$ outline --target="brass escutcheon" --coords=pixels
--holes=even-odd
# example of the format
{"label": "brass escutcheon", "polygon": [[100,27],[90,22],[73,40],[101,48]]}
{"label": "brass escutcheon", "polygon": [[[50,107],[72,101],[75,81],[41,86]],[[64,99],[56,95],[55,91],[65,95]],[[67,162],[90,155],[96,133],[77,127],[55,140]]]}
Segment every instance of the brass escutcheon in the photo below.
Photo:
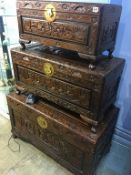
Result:
{"label": "brass escutcheon", "polygon": [[43,69],[44,73],[48,76],[52,76],[54,73],[54,69],[52,65],[53,64],[47,63],[45,63],[43,67]]}
{"label": "brass escutcheon", "polygon": [[40,127],[44,129],[46,129],[48,126],[48,124],[46,120],[41,116],[37,117],[37,122]]}
{"label": "brass escutcheon", "polygon": [[45,19],[49,22],[53,22],[55,20],[56,16],[56,12],[55,8],[52,4],[48,4],[48,6],[47,4],[45,8],[44,15]]}

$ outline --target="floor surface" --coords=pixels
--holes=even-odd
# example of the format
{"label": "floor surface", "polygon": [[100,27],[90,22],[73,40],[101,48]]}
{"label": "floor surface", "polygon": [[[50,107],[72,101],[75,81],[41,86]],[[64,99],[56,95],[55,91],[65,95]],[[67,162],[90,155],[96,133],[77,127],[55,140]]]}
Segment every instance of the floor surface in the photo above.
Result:
{"label": "floor surface", "polygon": [[[10,121],[7,119],[0,116],[0,175],[72,175],[70,172],[58,164],[52,159],[37,149],[33,146],[18,139],[15,140],[13,139],[10,140],[10,144],[8,147],[8,141],[11,135],[10,129],[11,131]],[[131,149],[128,148],[121,145],[116,142],[113,142],[112,145],[110,153],[109,153],[103,158],[98,167],[96,175],[131,175]],[[18,142],[20,145],[20,153],[19,151],[19,147]]]}

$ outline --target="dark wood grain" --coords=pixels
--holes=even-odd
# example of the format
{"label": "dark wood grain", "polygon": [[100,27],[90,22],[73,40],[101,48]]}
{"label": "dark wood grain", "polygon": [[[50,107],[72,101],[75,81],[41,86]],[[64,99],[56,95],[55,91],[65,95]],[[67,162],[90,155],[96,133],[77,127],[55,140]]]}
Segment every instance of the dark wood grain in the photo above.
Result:
{"label": "dark wood grain", "polygon": [[[102,121],[104,117],[104,114],[111,104],[115,101],[120,80],[124,65],[124,60],[119,58],[114,58],[110,60],[106,59],[98,63],[95,70],[91,71],[88,67],[89,63],[85,61],[81,62],[78,58],[74,60],[75,55],[66,54],[64,57],[64,50],[60,55],[54,55],[53,52],[45,51],[43,51],[44,47],[38,46],[30,47],[26,50],[23,51],[19,48],[14,49],[11,51],[16,81],[16,86],[18,90],[22,88],[26,91],[32,92],[36,95],[44,98],[50,101],[71,111],[73,111],[82,116],[87,122],[91,124],[96,125]],[[44,65],[48,63],[53,67],[53,74],[50,76],[46,75],[46,72],[44,72]]]}
{"label": "dark wood grain", "polygon": [[[103,124],[99,125],[97,134],[92,134],[88,125],[84,124],[82,120],[58,108],[52,106],[48,104],[43,101],[39,101],[33,105],[29,105],[25,104],[26,97],[23,95],[17,95],[13,93],[7,96],[8,107],[9,107],[12,129],[13,136],[21,138],[26,141],[30,142],[45,153],[53,158],[62,165],[68,169],[75,174],[80,175],[93,175],[100,160],[105,153],[109,151],[112,136],[116,122],[118,114],[118,109],[112,106],[106,115],[107,120]],[[41,128],[37,121],[38,117],[41,117],[47,123],[46,128]]]}
{"label": "dark wood grain", "polygon": [[[119,23],[121,12],[121,7],[116,5],[98,4],[85,3],[65,2],[43,1],[29,1],[17,0],[17,12],[20,38],[26,40],[33,41],[37,41],[45,45],[50,46],[55,46],[71,50],[76,51],[81,54],[88,55],[83,58],[96,60],[101,57],[98,56],[101,55],[103,51],[107,50],[111,52],[114,50],[116,35]],[[46,12],[45,8],[47,4],[51,4],[55,9],[56,16],[54,22],[48,22],[45,18],[44,12]]]}

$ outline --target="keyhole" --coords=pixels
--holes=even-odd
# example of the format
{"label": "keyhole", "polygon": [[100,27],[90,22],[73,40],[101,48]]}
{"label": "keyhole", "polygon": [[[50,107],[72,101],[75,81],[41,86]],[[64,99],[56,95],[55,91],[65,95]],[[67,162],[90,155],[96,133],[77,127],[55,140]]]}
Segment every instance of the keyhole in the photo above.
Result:
{"label": "keyhole", "polygon": [[53,17],[54,16],[53,12],[53,8],[48,9],[48,13],[47,11],[49,17]]}

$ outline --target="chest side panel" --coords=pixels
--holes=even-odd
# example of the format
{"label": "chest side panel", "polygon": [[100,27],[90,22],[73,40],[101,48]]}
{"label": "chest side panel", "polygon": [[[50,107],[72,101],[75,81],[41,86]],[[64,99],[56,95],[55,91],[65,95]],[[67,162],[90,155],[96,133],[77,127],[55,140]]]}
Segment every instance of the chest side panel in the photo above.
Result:
{"label": "chest side panel", "polygon": [[111,5],[109,6],[104,6],[102,13],[102,18],[100,30],[99,40],[97,50],[100,52],[106,49],[108,50],[108,49],[112,51],[114,50],[115,44],[117,33],[118,28],[121,14],[121,10],[122,10],[121,6],[115,6]]}

